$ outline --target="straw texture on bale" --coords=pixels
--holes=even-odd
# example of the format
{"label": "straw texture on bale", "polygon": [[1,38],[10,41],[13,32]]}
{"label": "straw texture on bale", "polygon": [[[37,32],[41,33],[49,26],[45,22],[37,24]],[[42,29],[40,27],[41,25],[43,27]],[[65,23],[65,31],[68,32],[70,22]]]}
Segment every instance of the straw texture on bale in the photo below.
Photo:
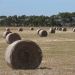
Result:
{"label": "straw texture on bale", "polygon": [[47,37],[48,34],[46,30],[40,30],[39,32],[39,36],[42,37]]}
{"label": "straw texture on bale", "polygon": [[17,30],[22,32],[23,30],[23,28],[20,28]]}
{"label": "straw texture on bale", "polygon": [[36,43],[32,41],[27,41],[20,40],[16,41],[8,46],[8,47],[5,53],[5,59],[7,63],[11,68],[16,69],[33,69],[37,68],[40,64],[42,60],[42,52],[40,48]]}
{"label": "straw texture on bale", "polygon": [[67,28],[62,28],[62,31],[67,31]]}
{"label": "straw texture on bale", "polygon": [[21,38],[19,34],[17,33],[11,33],[7,35],[6,38],[6,42],[9,44],[13,43],[14,41],[21,40]]}
{"label": "straw texture on bale", "polygon": [[6,38],[6,37],[9,33],[13,33],[10,31],[6,31],[3,33],[3,37]]}

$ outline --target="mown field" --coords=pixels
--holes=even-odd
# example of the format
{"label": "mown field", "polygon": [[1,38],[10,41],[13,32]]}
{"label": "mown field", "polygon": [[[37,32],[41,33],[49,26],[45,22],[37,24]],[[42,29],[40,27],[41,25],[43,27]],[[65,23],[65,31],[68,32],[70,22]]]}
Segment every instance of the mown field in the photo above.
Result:
{"label": "mown field", "polygon": [[[10,28],[12,32],[14,32],[19,33],[23,40],[31,40],[35,42],[39,45],[42,50],[43,55],[43,59],[40,65],[37,69],[31,70],[15,70],[9,67],[5,61],[5,54],[6,48],[7,48],[9,44],[7,44],[5,40],[2,35],[3,35],[3,33],[5,30],[5,28],[1,27],[0,30],[0,75],[75,75],[75,32],[72,31],[72,28],[68,29],[68,31],[66,32],[60,31],[56,31],[56,33],[54,34],[49,33],[47,37],[39,37],[37,34],[37,29],[39,29],[35,27],[33,31],[31,31],[28,27],[22,28],[25,30],[22,32],[18,32],[18,28],[13,28],[15,27]],[[48,30],[50,28],[44,27],[42,29]]]}

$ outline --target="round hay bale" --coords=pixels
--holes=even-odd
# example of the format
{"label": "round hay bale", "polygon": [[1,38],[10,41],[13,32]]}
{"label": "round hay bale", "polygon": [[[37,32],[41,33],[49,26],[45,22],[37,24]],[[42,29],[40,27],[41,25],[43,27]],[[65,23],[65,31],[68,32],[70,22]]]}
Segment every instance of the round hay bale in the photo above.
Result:
{"label": "round hay bale", "polygon": [[73,32],[75,32],[75,28],[73,28]]}
{"label": "round hay bale", "polygon": [[37,32],[38,35],[39,33],[39,31],[43,29],[38,29]]}
{"label": "round hay bale", "polygon": [[62,28],[62,31],[67,31],[67,28]]}
{"label": "round hay bale", "polygon": [[55,30],[57,29],[53,28],[50,28],[50,33],[55,33]]}
{"label": "round hay bale", "polygon": [[27,41],[19,40],[17,41],[13,42],[15,43],[10,44],[6,50],[5,55],[5,59],[8,65],[14,69],[33,69],[37,68],[40,64],[42,60],[42,52],[40,48],[36,43],[32,41],[28,41],[27,39]]}
{"label": "round hay bale", "polygon": [[34,30],[33,26],[32,28],[31,26],[30,30]]}
{"label": "round hay bale", "polygon": [[20,28],[17,30],[22,32],[23,30],[23,28]]}
{"label": "round hay bale", "polygon": [[53,27],[54,30],[56,30],[56,27]]}
{"label": "round hay bale", "polygon": [[59,27],[58,30],[61,31],[62,31],[62,27]]}
{"label": "round hay bale", "polygon": [[47,37],[48,33],[46,32],[48,31],[42,30],[39,31],[39,36],[42,37]]}
{"label": "round hay bale", "polygon": [[21,38],[19,34],[17,33],[11,33],[7,35],[6,38],[6,42],[9,44],[13,43],[14,41],[21,40]]}
{"label": "round hay bale", "polygon": [[9,33],[13,33],[10,31],[6,31],[3,33],[3,37],[6,38],[6,37]]}
{"label": "round hay bale", "polygon": [[6,28],[6,31],[10,31],[10,28]]}
{"label": "round hay bale", "polygon": [[56,31],[57,30],[60,28],[56,27]]}

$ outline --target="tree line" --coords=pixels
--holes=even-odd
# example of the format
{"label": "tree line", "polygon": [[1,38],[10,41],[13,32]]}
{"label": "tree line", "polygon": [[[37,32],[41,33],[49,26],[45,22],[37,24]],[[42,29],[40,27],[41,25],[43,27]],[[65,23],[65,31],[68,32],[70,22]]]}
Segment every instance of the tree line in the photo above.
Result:
{"label": "tree line", "polygon": [[56,26],[63,27],[61,26],[66,26],[70,27],[75,26],[75,12],[69,13],[71,12],[65,12],[61,13],[56,14],[58,15],[46,16],[43,15],[39,16],[34,16],[36,15],[28,16],[24,15],[18,16],[17,15],[11,16],[0,16],[0,26],[16,26],[14,27],[23,26],[37,26],[35,27],[40,26],[47,26],[51,27]]}

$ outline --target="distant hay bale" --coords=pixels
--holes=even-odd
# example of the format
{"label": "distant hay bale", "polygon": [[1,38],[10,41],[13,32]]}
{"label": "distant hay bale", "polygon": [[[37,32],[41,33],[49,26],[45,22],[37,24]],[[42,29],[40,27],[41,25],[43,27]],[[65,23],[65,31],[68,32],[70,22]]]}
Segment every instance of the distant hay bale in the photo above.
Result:
{"label": "distant hay bale", "polygon": [[23,30],[23,28],[20,28],[17,30],[22,32]]}
{"label": "distant hay bale", "polygon": [[60,28],[56,27],[56,31],[57,30]]}
{"label": "distant hay bale", "polygon": [[10,28],[6,28],[6,31],[10,31]]}
{"label": "distant hay bale", "polygon": [[30,30],[34,30],[33,26],[32,28],[31,26]]}
{"label": "distant hay bale", "polygon": [[19,34],[17,33],[11,33],[7,35],[6,38],[6,42],[9,44],[13,43],[14,41],[21,40],[21,38]]}
{"label": "distant hay bale", "polygon": [[73,32],[75,32],[75,28],[73,28]]}
{"label": "distant hay bale", "polygon": [[7,38],[6,37],[9,33],[13,33],[10,31],[5,31],[3,34],[3,38]]}
{"label": "distant hay bale", "polygon": [[10,44],[6,50],[5,55],[5,60],[10,67],[14,69],[33,69],[37,68],[40,64],[42,60],[42,52],[40,48],[36,43],[32,41],[27,41],[20,40],[16,41],[14,43]]}
{"label": "distant hay bale", "polygon": [[53,27],[54,30],[56,30],[56,27]]}
{"label": "distant hay bale", "polygon": [[59,27],[58,30],[61,31],[62,31],[62,27]]}
{"label": "distant hay bale", "polygon": [[46,30],[40,30],[39,32],[39,36],[42,37],[47,37],[48,34]]}
{"label": "distant hay bale", "polygon": [[51,33],[55,33],[56,28],[55,30],[55,28],[50,28],[49,32]]}
{"label": "distant hay bale", "polygon": [[62,28],[62,31],[67,31],[67,28]]}
{"label": "distant hay bale", "polygon": [[39,33],[39,31],[43,29],[38,29],[37,32],[38,35]]}

